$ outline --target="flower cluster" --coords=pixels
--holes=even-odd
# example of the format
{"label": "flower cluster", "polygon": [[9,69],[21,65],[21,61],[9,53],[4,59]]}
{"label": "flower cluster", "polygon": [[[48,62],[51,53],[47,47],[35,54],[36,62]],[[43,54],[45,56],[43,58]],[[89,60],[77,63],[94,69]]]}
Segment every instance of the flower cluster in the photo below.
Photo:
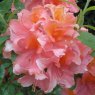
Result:
{"label": "flower cluster", "polygon": [[[18,19],[14,19],[10,21],[9,26],[9,31],[10,39],[6,41],[5,47],[4,50],[4,54],[7,58],[11,52],[12,51],[14,51],[17,55],[16,59],[13,63],[13,72],[18,75],[22,74],[24,76],[20,78],[19,77],[18,81],[23,87],[27,87],[33,85],[37,86],[46,92],[50,92],[58,85],[59,85],[65,88],[69,88],[73,86],[75,84],[74,77],[75,74],[84,73],[88,70],[87,66],[92,59],[91,55],[90,57],[91,50],[90,48],[86,46],[77,39],[79,35],[78,31],[75,28],[77,20],[77,17],[73,16],[75,12],[78,12],[78,8],[76,4],[75,0],[68,0],[68,2],[57,0],[20,0],[25,4],[26,8],[27,9],[24,9],[20,12],[18,14]],[[77,94],[79,95],[81,95],[82,94]],[[70,2],[72,3],[67,3]],[[77,93],[77,89],[76,92]]]}

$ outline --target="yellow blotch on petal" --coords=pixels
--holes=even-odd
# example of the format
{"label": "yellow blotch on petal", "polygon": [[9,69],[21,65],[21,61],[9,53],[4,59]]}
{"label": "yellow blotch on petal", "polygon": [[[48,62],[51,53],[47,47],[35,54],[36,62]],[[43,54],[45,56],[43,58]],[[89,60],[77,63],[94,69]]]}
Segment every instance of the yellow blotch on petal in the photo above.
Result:
{"label": "yellow blotch on petal", "polygon": [[56,8],[54,14],[55,19],[59,21],[63,21],[65,19],[63,18],[64,8],[62,7],[58,7],[60,8]]}
{"label": "yellow blotch on petal", "polygon": [[33,8],[31,15],[31,20],[33,23],[37,23],[35,22],[39,21],[42,11],[43,11],[41,7],[35,7],[37,8]]}
{"label": "yellow blotch on petal", "polygon": [[47,34],[53,38],[54,38],[55,41],[58,41],[63,39],[64,30],[63,29],[58,23],[54,22],[50,22],[48,23],[44,26],[44,30],[45,30]]}

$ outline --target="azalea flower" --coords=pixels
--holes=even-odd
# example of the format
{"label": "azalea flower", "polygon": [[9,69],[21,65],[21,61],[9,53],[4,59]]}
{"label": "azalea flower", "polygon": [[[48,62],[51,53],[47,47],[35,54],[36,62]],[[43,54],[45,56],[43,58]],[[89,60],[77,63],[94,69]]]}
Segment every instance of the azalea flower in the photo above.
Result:
{"label": "azalea flower", "polygon": [[52,4],[56,5],[60,5],[60,4],[68,8],[70,10],[68,11],[74,12],[75,12],[75,13],[79,11],[79,9],[77,5],[75,0],[21,0],[21,2],[25,4],[25,8],[29,10],[33,9],[31,8],[36,6],[39,5]]}
{"label": "azalea flower", "polygon": [[88,72],[86,72],[85,74],[84,72],[82,79],[78,79],[77,82],[77,86],[75,90],[76,95],[86,95],[84,94],[89,95],[94,95],[95,93],[95,77],[93,76]]}
{"label": "azalea flower", "polygon": [[90,55],[91,51],[92,50],[80,42],[77,38],[80,34],[74,29],[76,22],[77,18],[75,17],[73,13],[71,13],[67,7],[62,5],[63,4],[59,5],[47,4],[43,6],[40,5],[32,8],[32,11],[25,9],[18,13],[18,19],[14,19],[10,21],[9,25],[10,39],[6,42],[4,50],[4,54],[5,53],[13,51],[17,54],[16,60],[13,63],[13,72],[18,75],[23,74],[24,76],[18,79],[18,81],[22,86],[27,87],[33,84],[34,85],[39,87],[46,92],[50,92],[57,86],[55,85],[59,85],[63,87],[68,88],[72,87],[75,84],[74,79],[74,74],[83,73],[87,70],[87,67],[88,63],[93,59]]}

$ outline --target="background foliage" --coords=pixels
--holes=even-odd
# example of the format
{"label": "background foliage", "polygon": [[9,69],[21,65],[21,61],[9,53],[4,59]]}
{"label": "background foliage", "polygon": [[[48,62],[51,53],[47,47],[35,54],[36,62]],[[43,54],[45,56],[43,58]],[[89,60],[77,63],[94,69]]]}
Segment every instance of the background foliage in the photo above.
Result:
{"label": "background foliage", "polygon": [[[89,12],[85,15],[85,19],[84,24],[89,25],[95,26],[95,11],[91,11]],[[83,9],[85,5],[87,0],[78,0],[78,3],[77,3],[80,8]],[[89,7],[94,6],[95,6],[95,0],[91,0],[90,5],[89,3]],[[95,31],[93,29],[89,29],[89,32],[93,33],[95,36]]]}
{"label": "background foliage", "polygon": [[[36,88],[32,86],[33,87],[25,88],[21,87],[20,84],[17,83],[17,80],[18,76],[14,75],[12,72],[12,61],[10,61],[15,59],[15,55],[13,54],[11,58],[11,60],[7,59],[4,59],[2,55],[2,49],[4,45],[4,43],[8,38],[8,36],[4,37],[0,37],[0,95],[45,95],[39,88],[34,89]],[[4,33],[6,30],[8,26],[8,24],[10,20],[10,19],[15,18],[16,18],[16,13],[22,9],[23,8],[24,8],[23,4],[19,2],[19,0],[0,0],[1,1],[0,4],[0,34]],[[84,25],[90,25],[95,26],[95,11],[91,11],[85,14]],[[54,91],[51,93],[46,95],[61,95],[60,94],[60,89],[61,89],[60,87],[56,87]],[[78,2],[78,6],[82,9],[83,9],[86,3],[86,0],[79,0]],[[15,2],[15,7],[16,5],[17,10],[12,13],[11,14],[11,10],[10,12],[11,5],[13,1]],[[95,1],[93,0],[90,3],[89,7],[91,6],[95,6]],[[92,33],[95,34],[95,27],[93,31],[90,26],[89,31],[90,32]],[[80,34],[82,35],[79,39],[83,40],[82,39],[81,37],[86,34]],[[91,35],[90,35],[91,37],[90,38],[93,36]],[[93,45],[94,46],[95,48],[95,45]],[[87,44],[89,44],[88,42]]]}

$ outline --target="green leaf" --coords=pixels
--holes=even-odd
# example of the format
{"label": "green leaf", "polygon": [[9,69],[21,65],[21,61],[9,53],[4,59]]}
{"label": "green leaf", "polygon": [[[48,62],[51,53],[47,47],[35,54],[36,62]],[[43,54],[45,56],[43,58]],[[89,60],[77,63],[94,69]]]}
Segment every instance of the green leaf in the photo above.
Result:
{"label": "green leaf", "polygon": [[10,37],[8,36],[4,36],[0,37],[0,45],[1,45]]}
{"label": "green leaf", "polygon": [[4,46],[3,44],[1,45],[0,46],[0,54],[2,54],[2,50]]}
{"label": "green leaf", "polygon": [[79,37],[78,35],[78,39],[86,45],[93,49],[94,51],[95,49],[95,36],[90,33],[86,32],[82,32],[81,32]]}
{"label": "green leaf", "polygon": [[62,88],[61,87],[57,85],[51,93],[45,94],[48,95],[61,95]]}
{"label": "green leaf", "polygon": [[11,83],[8,87],[8,91],[9,95],[14,95],[15,91],[15,86],[12,84]]}
{"label": "green leaf", "polygon": [[9,63],[5,63],[1,64],[5,67],[3,68],[8,68],[11,64],[11,62]]}
{"label": "green leaf", "polygon": [[5,73],[5,69],[4,68],[2,64],[0,67],[0,83],[4,77]]}
{"label": "green leaf", "polygon": [[8,90],[5,90],[3,93],[3,95],[10,95],[8,92]]}
{"label": "green leaf", "polygon": [[13,70],[12,66],[8,68],[8,71],[11,76],[11,77],[15,77],[11,74],[13,74]]}
{"label": "green leaf", "polygon": [[3,15],[0,13],[0,33],[4,33],[5,32],[7,28],[7,24],[5,20]]}
{"label": "green leaf", "polygon": [[91,1],[92,0],[87,0],[87,1],[83,10],[83,14],[85,14],[85,12]]}
{"label": "green leaf", "polygon": [[92,7],[87,8],[84,13],[86,13],[90,11],[94,11],[95,10],[95,6],[90,6]]}
{"label": "green leaf", "polygon": [[4,1],[0,2],[0,13],[4,14],[8,12],[11,8],[11,7],[13,0],[2,0]]}
{"label": "green leaf", "polygon": [[80,10],[80,14],[79,14],[77,23],[78,23],[80,27],[82,27],[84,23],[84,18],[85,12],[87,8],[88,7],[90,2],[91,2],[91,0],[87,0],[87,1],[83,10]]}
{"label": "green leaf", "polygon": [[84,25],[84,27],[91,28],[89,29],[95,30],[95,27],[90,25]]}
{"label": "green leaf", "polygon": [[95,52],[94,50],[91,54],[92,57],[95,57]]}
{"label": "green leaf", "polygon": [[15,95],[25,95],[21,92],[19,92]]}
{"label": "green leaf", "polygon": [[0,14],[0,21],[3,25],[4,23],[4,26],[7,26],[7,24],[2,14]]}
{"label": "green leaf", "polygon": [[24,4],[19,1],[21,0],[14,0],[14,4],[17,10],[19,10],[24,9]]}
{"label": "green leaf", "polygon": [[18,11],[16,10],[15,9],[12,13],[8,14],[8,17],[7,22],[8,22],[12,19],[17,18],[17,15],[16,15]]}
{"label": "green leaf", "polygon": [[14,52],[12,52],[11,55],[11,59],[13,62],[16,58],[17,54]]}

